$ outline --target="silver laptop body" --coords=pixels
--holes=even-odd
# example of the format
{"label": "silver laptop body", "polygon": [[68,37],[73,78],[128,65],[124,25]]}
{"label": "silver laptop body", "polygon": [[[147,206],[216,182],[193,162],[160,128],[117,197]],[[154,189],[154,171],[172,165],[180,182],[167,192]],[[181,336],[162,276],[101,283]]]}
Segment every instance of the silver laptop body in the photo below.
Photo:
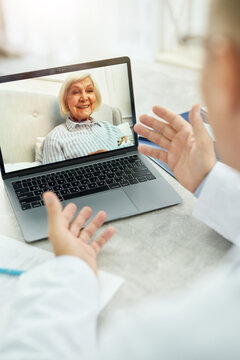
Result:
{"label": "silver laptop body", "polygon": [[[21,149],[15,148],[17,162],[8,162],[12,159],[9,149],[9,144],[14,147],[18,134],[5,134],[4,140],[1,140],[0,165],[4,184],[26,242],[33,242],[47,237],[47,219],[46,212],[41,200],[40,188],[44,190],[48,189],[60,194],[63,206],[72,201],[80,208],[87,205],[93,209],[93,216],[100,210],[105,210],[107,214],[107,221],[123,218],[178,204],[181,202],[181,198],[154,167],[149,159],[138,152],[138,139],[132,128],[136,122],[130,60],[126,57],[117,58],[88,63],[80,64],[5,76],[0,77],[0,93],[15,91],[15,83],[18,91],[31,92],[38,98],[45,90],[35,92],[30,89],[40,81],[42,85],[56,89],[56,100],[59,88],[70,74],[86,72],[93,74],[102,92],[104,104],[104,118],[99,120],[100,127],[104,125],[108,114],[118,119],[119,125],[109,125],[113,131],[121,133],[120,137],[115,148],[104,152],[81,156],[56,162],[40,164],[34,160],[34,148],[29,148],[32,158],[29,167],[24,162],[24,166],[21,170],[21,162],[17,157],[17,152],[21,153]],[[28,132],[26,126],[22,130],[28,138]],[[130,108],[131,114],[127,114],[125,110]],[[96,117],[101,117],[101,108]],[[9,120],[2,117],[1,122]],[[66,119],[62,119],[59,124],[64,123]],[[12,118],[13,122],[18,120]],[[60,181],[57,185],[55,181]]]}

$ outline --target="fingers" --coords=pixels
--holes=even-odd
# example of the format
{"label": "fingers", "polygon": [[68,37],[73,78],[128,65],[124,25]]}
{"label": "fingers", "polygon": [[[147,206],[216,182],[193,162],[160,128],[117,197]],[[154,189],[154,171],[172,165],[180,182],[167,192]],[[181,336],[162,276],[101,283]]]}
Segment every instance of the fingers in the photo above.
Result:
{"label": "fingers", "polygon": [[43,199],[47,212],[48,216],[49,228],[53,226],[56,221],[58,221],[59,217],[60,216],[62,211],[62,207],[61,203],[56,195],[52,192],[45,192],[43,195]]}
{"label": "fingers", "polygon": [[195,137],[197,141],[202,141],[206,140],[206,138],[210,137],[204,125],[203,120],[200,113],[200,106],[199,104],[195,104],[192,108],[190,112],[189,116],[193,131]]}
{"label": "fingers", "polygon": [[71,225],[70,224],[70,229],[73,235],[75,236],[79,236],[80,230],[81,230],[83,226],[91,216],[92,214],[92,210],[91,208],[86,206],[87,207],[82,208],[81,210],[73,221]]}
{"label": "fingers", "polygon": [[179,115],[163,107],[159,106],[154,106],[153,108],[153,112],[159,117],[163,119],[169,123],[177,132],[181,130],[183,126],[189,126],[187,122]]}
{"label": "fingers", "polygon": [[153,106],[153,112],[158,116],[169,123],[166,123],[153,117],[146,115],[142,115],[140,118],[140,122],[143,124],[136,124],[134,129],[139,135],[144,137],[167,150],[169,149],[171,142],[175,137],[178,132],[184,128],[188,128],[190,125],[179,115],[164,108],[160,106]]}
{"label": "fingers", "polygon": [[62,212],[62,214],[66,220],[68,224],[69,223],[72,219],[75,213],[76,213],[77,207],[74,203],[71,203],[67,205],[66,206]]}
{"label": "fingers", "polygon": [[139,119],[141,123],[159,132],[167,138],[167,139],[172,140],[176,134],[176,132],[171,126],[166,123],[147,115],[141,115]]}
{"label": "fingers", "polygon": [[138,123],[138,124],[135,125],[134,129],[139,135],[144,137],[148,139],[150,141],[164,148],[164,149],[168,149],[170,145],[171,142],[166,137],[155,131],[151,130],[144,126]]}
{"label": "fingers", "polygon": [[94,250],[95,250],[96,254],[97,255],[101,249],[111,238],[114,235],[115,231],[114,227],[108,227],[98,238],[93,241],[91,245]]}
{"label": "fingers", "polygon": [[105,221],[107,217],[106,213],[104,211],[100,211],[93,219],[81,232],[79,238],[86,243],[88,243],[91,238],[95,233],[103,224]]}
{"label": "fingers", "polygon": [[140,152],[145,155],[148,156],[159,159],[161,161],[168,163],[168,153],[166,151],[158,149],[153,148],[148,146],[142,145],[141,144],[138,148],[139,152]]}

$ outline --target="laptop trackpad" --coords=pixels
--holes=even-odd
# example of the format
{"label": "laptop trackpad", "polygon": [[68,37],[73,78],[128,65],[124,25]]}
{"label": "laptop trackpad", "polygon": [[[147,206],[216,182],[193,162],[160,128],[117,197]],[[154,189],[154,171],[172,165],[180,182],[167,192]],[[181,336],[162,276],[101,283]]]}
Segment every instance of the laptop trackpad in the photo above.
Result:
{"label": "laptop trackpad", "polygon": [[181,199],[180,197],[170,185],[169,183],[162,178],[157,179],[150,182],[146,182],[127,187],[124,190],[129,197],[133,202],[140,212],[144,211],[144,212],[162,208],[180,203]]}
{"label": "laptop trackpad", "polygon": [[[115,190],[99,193],[81,198],[74,199],[73,201],[77,206],[79,211],[83,206],[90,206],[93,210],[93,217],[98,211],[102,210],[106,211],[107,215],[107,221],[123,217],[130,216],[137,213],[137,209],[122,189],[117,189]],[[68,202],[64,202],[63,206],[64,204]]]}

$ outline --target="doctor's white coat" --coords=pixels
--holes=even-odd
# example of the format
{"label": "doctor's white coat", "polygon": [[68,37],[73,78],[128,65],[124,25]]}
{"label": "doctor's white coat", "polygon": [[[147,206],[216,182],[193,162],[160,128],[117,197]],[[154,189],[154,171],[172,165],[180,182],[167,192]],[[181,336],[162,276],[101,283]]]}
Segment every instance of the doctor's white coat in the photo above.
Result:
{"label": "doctor's white coat", "polygon": [[[12,359],[23,360],[45,359],[130,360],[190,360],[236,360],[240,360],[240,250],[236,245],[228,255],[220,268],[197,283],[188,291],[171,300],[149,299],[143,303],[116,314],[109,323],[108,327],[101,332],[101,338],[97,333],[97,317],[99,302],[99,286],[97,278],[87,264],[77,258],[66,256],[56,258],[22,275],[18,287],[18,296],[14,302],[6,311],[0,327],[0,360]],[[237,245],[240,245],[240,173],[218,162],[209,175],[194,211],[194,215]]]}

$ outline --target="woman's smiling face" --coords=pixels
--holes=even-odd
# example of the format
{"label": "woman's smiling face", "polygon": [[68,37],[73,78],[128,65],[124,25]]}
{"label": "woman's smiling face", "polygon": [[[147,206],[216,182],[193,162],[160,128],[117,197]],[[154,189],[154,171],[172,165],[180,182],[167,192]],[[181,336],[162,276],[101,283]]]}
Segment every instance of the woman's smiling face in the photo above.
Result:
{"label": "woman's smiling face", "polygon": [[84,79],[76,82],[71,85],[67,93],[67,97],[66,101],[70,112],[71,117],[76,121],[79,122],[89,119],[95,108],[96,102],[97,100],[95,92],[94,86],[90,77]]}

